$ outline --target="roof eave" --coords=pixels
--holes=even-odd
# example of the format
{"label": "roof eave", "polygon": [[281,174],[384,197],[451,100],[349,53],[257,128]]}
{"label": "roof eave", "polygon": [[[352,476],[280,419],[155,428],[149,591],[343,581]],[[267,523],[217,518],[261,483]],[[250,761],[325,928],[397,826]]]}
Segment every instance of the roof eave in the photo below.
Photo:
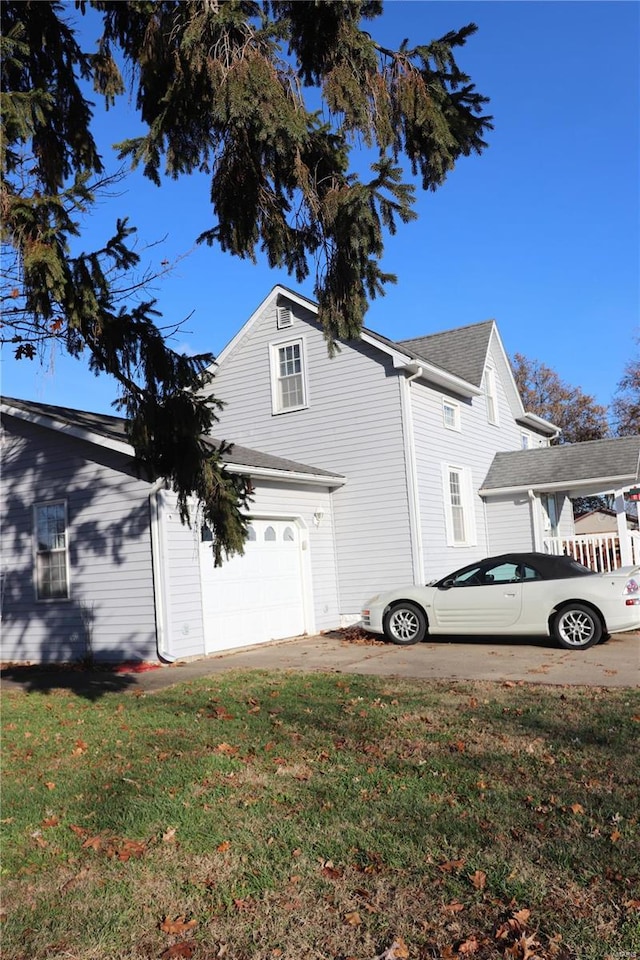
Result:
{"label": "roof eave", "polygon": [[465,397],[481,396],[482,390],[473,384],[443,370],[418,357],[393,348],[380,341],[363,330],[361,337],[362,341],[378,349],[392,358],[394,369],[409,369],[414,372],[420,367],[422,371],[421,378]]}
{"label": "roof eave", "polygon": [[[135,457],[135,450],[131,444],[108,437],[90,430],[69,424],[64,421],[42,414],[26,411],[2,402],[0,408],[3,413],[45,428],[55,430],[64,434],[114,451],[131,457]],[[335,475],[320,475],[297,471],[224,462],[224,468],[231,473],[265,479],[275,479],[333,488],[341,486],[346,482],[346,478]]]}
{"label": "roof eave", "polygon": [[126,441],[121,441],[96,432],[89,429],[70,424],[63,420],[47,415],[24,410],[2,402],[0,408],[4,414],[27,422],[63,433],[68,436],[95,444],[129,456],[135,456],[134,447]]}
{"label": "roof eave", "polygon": [[628,474],[614,477],[588,478],[583,480],[565,481],[556,481],[545,483],[531,483],[502,487],[484,487],[479,489],[478,494],[482,496],[492,496],[528,493],[529,490],[539,493],[560,491],[578,495],[589,490],[596,491],[600,493],[619,491],[625,492],[636,484],[638,480],[636,475]]}
{"label": "roof eave", "polygon": [[334,488],[340,487],[346,483],[346,478],[336,475],[320,475],[274,468],[262,467],[257,467],[245,464],[234,464],[226,463],[225,468],[231,472],[256,479],[269,479],[299,483],[307,485]]}
{"label": "roof eave", "polygon": [[562,428],[555,424],[529,411],[525,411],[522,415],[516,418],[517,422],[523,424],[530,426],[552,437],[559,436],[562,432]]}

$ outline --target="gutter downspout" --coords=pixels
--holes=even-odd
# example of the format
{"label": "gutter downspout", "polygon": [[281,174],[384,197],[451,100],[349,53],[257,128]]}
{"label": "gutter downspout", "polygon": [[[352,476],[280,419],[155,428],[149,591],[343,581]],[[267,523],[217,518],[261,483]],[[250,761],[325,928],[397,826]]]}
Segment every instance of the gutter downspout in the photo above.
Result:
{"label": "gutter downspout", "polygon": [[176,658],[165,650],[166,636],[165,597],[166,593],[165,572],[161,539],[159,492],[165,485],[165,481],[161,479],[153,484],[149,497],[152,562],[155,616],[156,620],[156,646],[159,659],[169,663],[175,662]]}
{"label": "gutter downspout", "polygon": [[417,468],[415,454],[415,443],[411,402],[410,395],[410,385],[412,381],[420,377],[423,373],[423,367],[416,364],[409,364],[402,369],[408,371],[413,370],[412,375],[403,378],[400,385],[401,393],[401,408],[403,424],[405,455],[408,477],[408,500],[409,518],[412,546],[414,583],[419,584],[425,584],[424,561],[418,495]]}

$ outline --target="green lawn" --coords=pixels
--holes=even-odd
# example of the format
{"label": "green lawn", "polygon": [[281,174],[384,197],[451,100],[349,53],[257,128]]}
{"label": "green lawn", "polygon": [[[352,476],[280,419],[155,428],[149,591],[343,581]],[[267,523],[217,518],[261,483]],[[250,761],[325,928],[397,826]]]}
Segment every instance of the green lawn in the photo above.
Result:
{"label": "green lawn", "polygon": [[640,952],[639,765],[640,694],[633,690],[592,690],[512,684],[407,682],[343,676],[252,673],[210,678],[151,695],[109,694],[92,703],[67,692],[4,695],[2,771],[2,957],[6,960],[112,960],[185,957],[197,960],[425,960],[429,958],[629,960]]}

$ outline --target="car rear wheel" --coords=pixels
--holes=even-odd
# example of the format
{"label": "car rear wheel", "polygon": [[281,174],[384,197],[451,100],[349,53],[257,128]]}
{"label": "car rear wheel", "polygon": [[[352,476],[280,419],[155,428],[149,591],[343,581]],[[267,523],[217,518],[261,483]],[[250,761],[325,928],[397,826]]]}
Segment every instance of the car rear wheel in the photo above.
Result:
{"label": "car rear wheel", "polygon": [[576,603],[565,607],[557,613],[553,623],[553,633],[560,646],[566,649],[586,649],[596,644],[600,641],[603,632],[601,622],[597,614],[587,606]]}
{"label": "car rear wheel", "polygon": [[428,628],[426,616],[421,608],[415,604],[405,601],[394,606],[385,614],[383,625],[384,633],[388,640],[400,645],[408,645],[421,642],[426,636]]}

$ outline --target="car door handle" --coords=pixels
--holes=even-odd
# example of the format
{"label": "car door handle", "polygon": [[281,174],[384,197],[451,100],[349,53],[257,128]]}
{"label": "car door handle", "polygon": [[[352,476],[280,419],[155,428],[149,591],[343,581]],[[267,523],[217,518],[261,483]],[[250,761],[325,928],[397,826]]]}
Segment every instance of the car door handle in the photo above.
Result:
{"label": "car door handle", "polygon": [[505,592],[504,596],[509,598],[513,598],[516,597],[516,593],[506,592]]}

